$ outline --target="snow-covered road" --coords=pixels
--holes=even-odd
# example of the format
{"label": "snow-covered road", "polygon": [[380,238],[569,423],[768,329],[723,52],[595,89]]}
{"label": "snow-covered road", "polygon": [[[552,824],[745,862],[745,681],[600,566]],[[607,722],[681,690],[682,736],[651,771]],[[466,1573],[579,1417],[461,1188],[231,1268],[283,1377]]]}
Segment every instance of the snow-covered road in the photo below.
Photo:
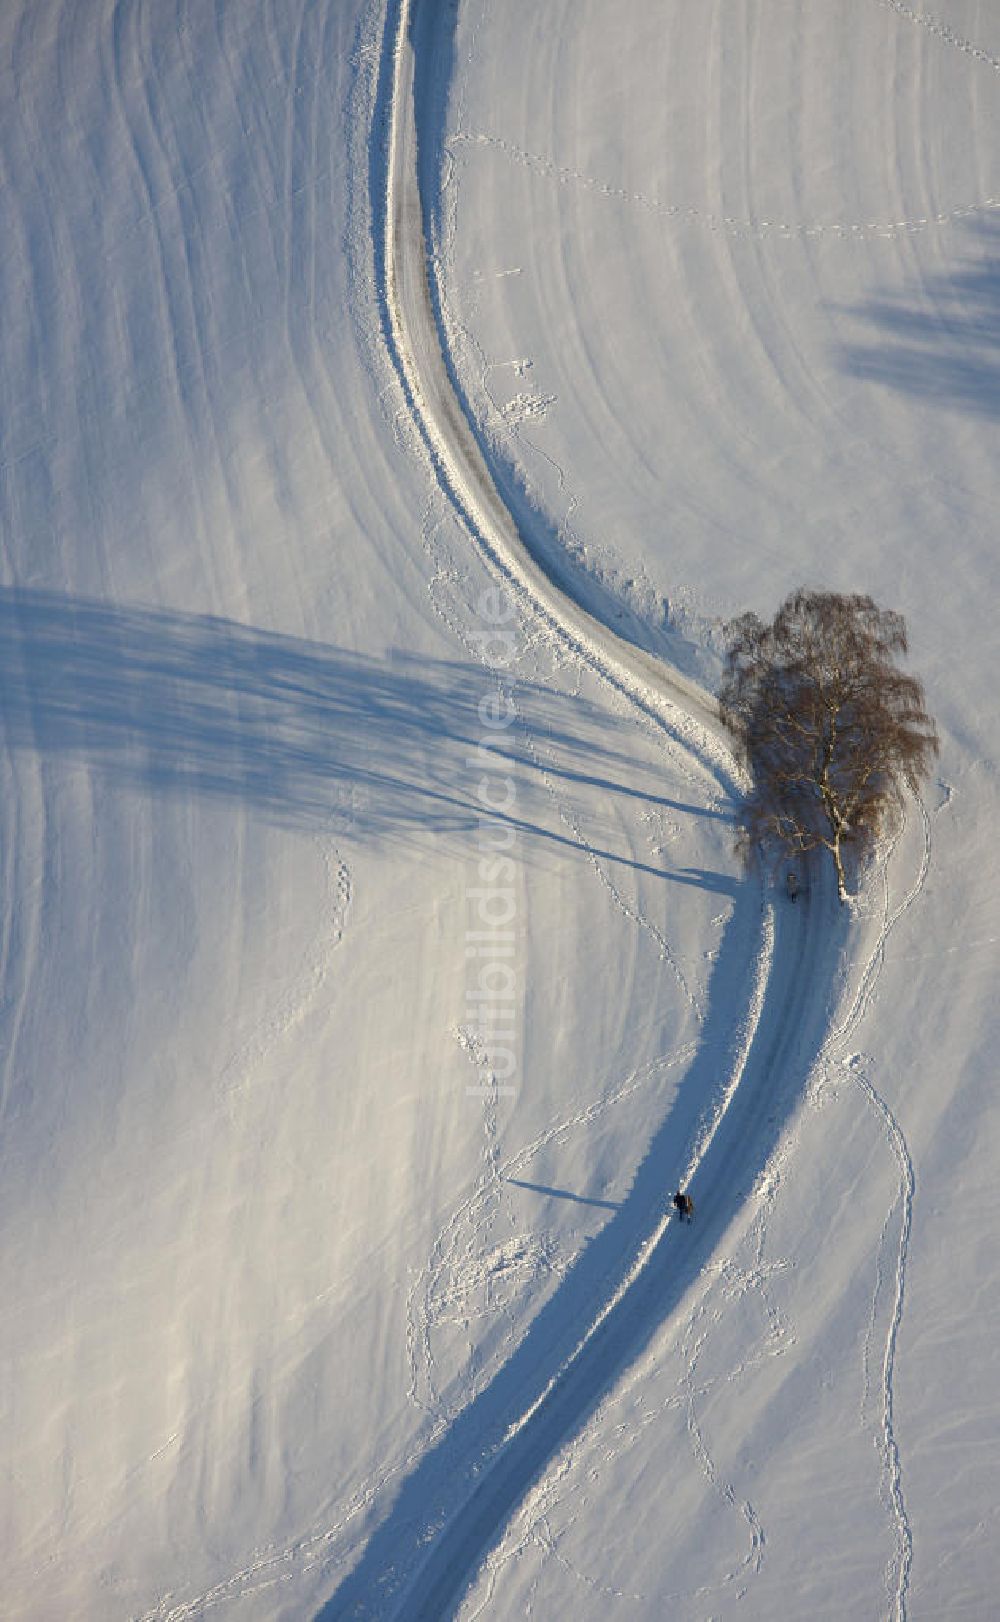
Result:
{"label": "snow-covered road", "polygon": [[832,926],[834,899],[830,885],[817,881],[803,905],[782,911],[759,1019],[726,1112],[690,1183],[699,1216],[689,1229],[667,1217],[643,1247],[635,1266],[603,1306],[585,1337],[551,1378],[541,1397],[516,1419],[471,1495],[437,1538],[413,1585],[406,1590],[396,1614],[429,1622],[450,1615],[485,1554],[535,1478],[594,1409],[610,1382],[669,1324],[740,1212],[786,1121],[789,1105],[822,1045],[828,1009],[827,995],[844,932]]}
{"label": "snow-covered road", "polygon": [[432,223],[442,159],[429,131],[418,129],[417,99],[432,105],[446,94],[447,84],[436,84],[450,56],[450,34],[455,24],[450,8],[402,0],[397,12],[390,6],[385,40],[392,59],[383,209],[383,318],[397,371],[416,425],[445,491],[475,541],[505,584],[573,655],[654,716],[729,791],[741,778],[725,740],[714,699],[698,686],[617,634],[594,614],[594,594],[568,560],[545,545],[543,516],[523,501],[513,511],[513,495],[489,467],[448,358],[443,320],[438,319],[444,293],[433,273]]}
{"label": "snow-covered road", "polygon": [[[517,1504],[557,1451],[582,1424],[611,1382],[667,1325],[743,1208],[822,1046],[829,1022],[831,990],[848,931],[824,868],[817,866],[802,905],[776,912],[762,902],[755,962],[718,966],[716,1000],[704,1046],[711,1051],[737,1049],[723,1106],[692,1163],[689,1180],[700,1216],[692,1229],[682,1228],[664,1212],[652,1232],[640,1230],[628,1199],[613,1226],[621,1232],[632,1226],[628,1266],[590,1306],[589,1323],[554,1331],[562,1310],[558,1298],[541,1315],[514,1356],[413,1472],[361,1561],[320,1616],[384,1616],[390,1599],[396,1615],[435,1621],[451,1613]],[[741,774],[725,743],[713,698],[652,655],[619,637],[600,617],[593,589],[546,545],[543,521],[490,466],[448,358],[443,288],[436,274],[432,235],[442,154],[417,112],[445,95],[453,20],[447,7],[404,0],[389,10],[384,49],[390,58],[384,191],[375,201],[381,210],[382,328],[413,422],[446,495],[499,579],[569,652],[663,726],[668,748],[683,749],[713,784],[737,793]],[[443,1483],[464,1477],[467,1486],[441,1525],[438,1508]],[[743,1006],[730,1003],[734,979],[747,988]],[[747,934],[735,921],[729,928],[745,954]],[[413,1581],[414,1550],[431,1546]]]}

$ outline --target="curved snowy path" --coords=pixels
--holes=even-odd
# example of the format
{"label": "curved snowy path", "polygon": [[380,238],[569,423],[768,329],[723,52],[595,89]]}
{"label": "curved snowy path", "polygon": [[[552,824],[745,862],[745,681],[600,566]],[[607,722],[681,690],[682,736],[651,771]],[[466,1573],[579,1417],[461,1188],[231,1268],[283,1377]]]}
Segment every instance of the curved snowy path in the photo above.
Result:
{"label": "curved snowy path", "polygon": [[[823,1044],[827,1012],[822,994],[833,962],[833,942],[818,925],[833,897],[822,887],[798,909],[785,909],[779,922],[774,961],[757,1030],[730,1105],[690,1185],[699,1215],[689,1228],[673,1220],[664,1222],[625,1286],[497,1454],[496,1459],[439,1536],[418,1576],[402,1598],[399,1614],[432,1622],[451,1613],[493,1542],[540,1471],[589,1416],[615,1377],[640,1355],[680,1306],[732,1223],[738,1219],[753,1180],[779,1137],[800,1082]],[[655,1143],[649,1156],[654,1172],[657,1158]]]}
{"label": "curved snowy path", "polygon": [[671,732],[725,790],[732,793],[739,779],[711,696],[651,654],[620,638],[601,618],[600,587],[585,578],[547,536],[543,519],[508,481],[502,491],[488,464],[449,361],[437,304],[439,290],[428,277],[440,167],[438,141],[427,138],[430,119],[422,109],[440,102],[451,71],[452,8],[401,0],[394,24],[392,5],[386,27],[388,148],[385,182],[373,180],[374,208],[384,213],[384,240],[375,246],[383,283],[385,337],[415,423],[443,488],[494,570],[535,619],[540,618],[553,637]]}
{"label": "curved snowy path", "polygon": [[[777,915],[771,971],[733,1096],[690,1183],[699,1215],[690,1228],[662,1215],[666,1199],[660,1169],[671,1150],[672,1122],[662,1123],[625,1201],[533,1321],[521,1345],[482,1393],[473,1400],[407,1479],[386,1521],[374,1534],[359,1565],[320,1614],[322,1622],[343,1617],[443,1618],[451,1613],[532,1482],[585,1422],[611,1384],[677,1314],[727,1231],[740,1217],[757,1174],[775,1146],[827,1033],[826,987],[842,940],[831,887],[820,880],[798,906],[783,906]],[[735,1000],[711,997],[704,1039],[685,1084],[710,1094],[738,1018],[754,995],[741,932],[729,931],[713,977]],[[434,1538],[421,1569],[411,1573]]]}
{"label": "curved snowy path", "polygon": [[[702,1045],[684,1085],[707,1099],[717,1094],[720,1072],[730,1076],[727,1101],[691,1172],[699,1220],[688,1229],[662,1215],[666,1195],[658,1174],[671,1133],[669,1119],[658,1130],[626,1201],[536,1317],[514,1355],[429,1450],[401,1488],[392,1510],[320,1617],[404,1615],[440,1619],[452,1611],[524,1493],[560,1447],[582,1425],[614,1378],[661,1332],[740,1213],[754,1180],[773,1148],[828,1030],[828,993],[846,930],[824,873],[799,905],[756,919],[757,903],[745,886],[715,966]],[[713,782],[731,792],[739,785],[711,697],[595,619],[588,583],[552,557],[542,526],[491,474],[447,361],[441,319],[427,269],[438,150],[433,140],[420,150],[427,123],[416,109],[442,93],[451,69],[451,19],[436,6],[401,0],[387,16],[381,97],[388,126],[385,172],[374,152],[371,177],[375,220],[383,216],[384,238],[376,244],[384,334],[416,428],[443,488],[495,572],[549,633],[658,723]]]}

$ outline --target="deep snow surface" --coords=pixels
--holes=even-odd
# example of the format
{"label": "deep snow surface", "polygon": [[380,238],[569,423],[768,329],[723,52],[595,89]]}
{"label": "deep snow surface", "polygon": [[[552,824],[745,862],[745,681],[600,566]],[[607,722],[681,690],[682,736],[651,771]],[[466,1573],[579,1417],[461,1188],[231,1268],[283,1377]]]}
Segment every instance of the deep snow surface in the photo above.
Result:
{"label": "deep snow surface", "polygon": [[[13,1617],[154,1617],[432,1614],[471,1581],[462,1616],[989,1615],[996,1584],[993,1476],[997,1426],[996,953],[994,649],[1000,18],[985,0],[942,0],[933,15],[890,0],[695,7],[642,0],[421,6],[418,219],[432,234],[431,298],[451,373],[432,427],[399,351],[415,313],[386,283],[396,4],[13,1],[1,17],[0,372],[3,1065],[0,1101],[2,1612]],[[849,924],[819,881],[795,915],[732,860],[724,756],[657,688],[650,650],[711,683],[722,614],[774,603],[803,579],[868,590],[905,613],[943,741],[938,777],[872,866]],[[501,817],[511,856],[513,1091],[471,1020],[486,773],[511,785]],[[459,435],[475,436],[499,497],[577,607],[518,577],[508,668],[484,663],[484,595],[505,565],[455,486]],[[666,1194],[695,1167],[699,1217],[690,1235],[662,1222]],[[475,753],[495,706],[514,717],[493,765]]]}

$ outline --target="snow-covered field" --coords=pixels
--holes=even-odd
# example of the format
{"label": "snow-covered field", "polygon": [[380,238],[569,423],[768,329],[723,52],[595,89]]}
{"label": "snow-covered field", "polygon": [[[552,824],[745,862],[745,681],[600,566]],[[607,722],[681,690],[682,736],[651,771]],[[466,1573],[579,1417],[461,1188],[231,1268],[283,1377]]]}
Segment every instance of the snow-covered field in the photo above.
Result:
{"label": "snow-covered field", "polygon": [[[995,512],[1000,481],[1000,12],[986,0],[701,3],[684,0],[288,0],[10,0],[0,16],[0,580],[1,660],[0,1456],[4,1457],[0,1613],[16,1619],[380,1617],[991,1617],[998,1579],[995,1464],[1000,1435],[1000,1232],[991,1197],[1000,1144],[993,1094],[998,952]],[[748,606],[766,614],[799,582],[867,592],[903,613],[943,744],[934,780],[878,855],[847,918],[820,869],[796,909],[733,859],[731,809],[739,778],[711,712],[722,619]],[[690,1178],[698,1209],[691,1229],[665,1219],[669,1191]]]}

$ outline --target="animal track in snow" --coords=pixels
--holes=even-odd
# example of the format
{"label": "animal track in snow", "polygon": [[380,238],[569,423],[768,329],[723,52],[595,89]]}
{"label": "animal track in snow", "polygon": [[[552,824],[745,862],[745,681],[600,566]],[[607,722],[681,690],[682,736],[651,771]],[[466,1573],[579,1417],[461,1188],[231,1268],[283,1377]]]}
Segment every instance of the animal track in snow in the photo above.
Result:
{"label": "animal track in snow", "polygon": [[342,940],[352,896],[351,872],[335,848],[327,841],[317,838],[313,842],[319,853],[324,875],[326,893],[323,901],[319,928],[292,982],[269,1009],[248,1038],[226,1063],[219,1080],[219,1089],[224,1096],[235,1096],[247,1089],[270,1049],[300,1024],[327,978],[331,955]]}
{"label": "animal track in snow", "polygon": [[[585,190],[612,202],[629,205],[676,220],[680,224],[700,225],[711,231],[721,231],[731,236],[755,239],[799,240],[827,237],[846,241],[867,238],[893,238],[949,224],[964,218],[1000,209],[1000,197],[992,196],[927,215],[899,220],[789,222],[719,214],[696,206],[668,202],[654,194],[621,187],[526,150],[498,136],[471,130],[453,134],[450,145],[465,144],[498,150],[511,161],[544,178]],[[891,4],[891,0],[878,0],[878,4]],[[995,60],[983,53],[992,66]],[[906,13],[909,8],[892,7]]]}
{"label": "animal track in snow", "polygon": [[500,408],[500,414],[508,427],[515,427],[525,422],[543,419],[552,405],[556,403],[557,396],[543,394],[539,391],[530,391],[517,394]]}
{"label": "animal track in snow", "polygon": [[948,25],[929,13],[916,11],[902,0],[875,0],[878,5],[893,12],[907,21],[922,28],[941,41],[1000,73],[1000,58],[959,34]]}

